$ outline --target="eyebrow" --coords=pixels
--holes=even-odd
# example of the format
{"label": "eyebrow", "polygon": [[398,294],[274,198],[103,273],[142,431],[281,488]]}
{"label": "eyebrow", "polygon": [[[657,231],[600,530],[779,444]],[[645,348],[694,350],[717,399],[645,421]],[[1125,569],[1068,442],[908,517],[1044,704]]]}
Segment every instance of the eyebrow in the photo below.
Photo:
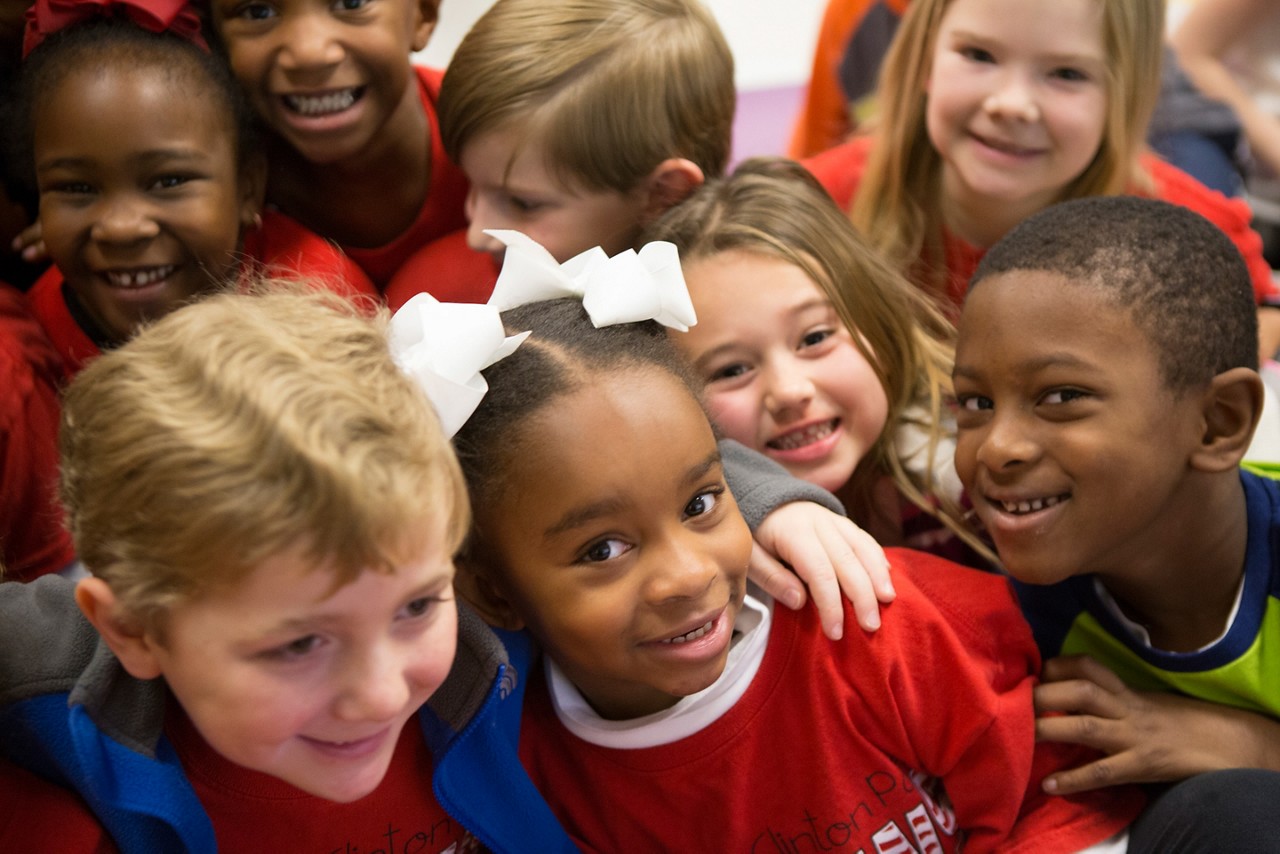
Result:
{"label": "eyebrow", "polygon": [[[1096,369],[1096,364],[1085,360],[1071,353],[1065,352],[1051,352],[1019,362],[1014,365],[1015,370],[1021,373],[1032,374],[1048,368],[1063,367],[1091,370]],[[977,367],[971,367],[958,363],[953,367],[953,377],[971,379],[978,379],[982,370]]]}
{"label": "eyebrow", "polygon": [[[191,161],[205,159],[208,152],[198,148],[171,148],[147,150],[133,156],[129,159],[146,167],[173,161]],[[61,157],[50,161],[38,162],[36,166],[37,171],[46,171],[64,168],[71,169],[93,164],[95,160],[90,155],[81,157]]]}
{"label": "eyebrow", "polygon": [[[626,505],[620,497],[610,497],[571,509],[561,516],[559,520],[544,531],[543,537],[544,541],[552,540],[567,532],[581,527],[597,519],[617,513]],[[681,482],[684,487],[701,479],[721,463],[721,457],[718,447],[702,460],[688,469]]]}

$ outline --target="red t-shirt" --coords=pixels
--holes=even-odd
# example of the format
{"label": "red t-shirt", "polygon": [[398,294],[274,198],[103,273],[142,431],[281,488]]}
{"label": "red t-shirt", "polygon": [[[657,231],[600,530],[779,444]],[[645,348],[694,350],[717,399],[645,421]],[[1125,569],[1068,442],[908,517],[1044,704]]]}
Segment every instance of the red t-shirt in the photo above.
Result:
{"label": "red t-shirt", "polygon": [[6,762],[0,761],[0,852],[74,852],[78,854],[107,854],[118,850],[108,835],[78,796]]}
{"label": "red t-shirt", "polygon": [[[1247,265],[1258,301],[1278,295],[1270,268],[1262,254],[1262,239],[1250,226],[1251,212],[1245,202],[1227,197],[1203,184],[1149,152],[1140,159],[1154,183],[1154,193],[1144,195],[1189,208],[1217,225],[1236,245]],[[874,137],[859,137],[802,162],[844,211],[850,208],[863,175]],[[986,250],[968,243],[944,230],[943,234],[948,297],[957,308],[961,305],[970,280]]]}
{"label": "red t-shirt", "polygon": [[61,359],[35,318],[31,314],[21,292],[0,282],[0,550],[6,578],[25,581],[61,569],[74,561],[74,551],[56,495],[59,460],[57,439],[60,411],[57,391],[62,381]]}
{"label": "red t-shirt", "polygon": [[520,743],[521,760],[572,837],[587,851],[959,851],[988,851],[1053,852],[1078,850],[1123,830],[1142,807],[1142,794],[1132,786],[1052,798],[1039,790],[1045,774],[1095,757],[1077,746],[1035,742],[1032,694],[1041,660],[1006,579],[905,550],[889,549],[897,597],[886,609],[881,630],[833,644],[823,636],[816,610],[776,608],[764,660],[742,697],[718,720],[690,736],[656,747],[624,750],[596,746],[570,733],[556,717],[540,667],[530,678]]}
{"label": "red t-shirt", "polygon": [[467,245],[466,230],[462,229],[432,242],[409,257],[391,279],[384,292],[385,301],[391,310],[397,310],[414,295],[425,292],[443,302],[486,303],[492,292],[500,269],[489,253],[474,251]]}
{"label": "red t-shirt", "polygon": [[219,850],[231,852],[408,852],[461,854],[479,849],[477,841],[439,806],[431,789],[432,759],[417,719],[410,720],[403,729],[385,778],[375,791],[352,803],[337,803],[310,795],[275,777],[241,767],[212,750],[194,728],[187,716],[173,703],[164,725],[196,794],[212,821]]}
{"label": "red t-shirt", "polygon": [[[265,210],[260,227],[245,231],[241,253],[254,264],[255,269],[270,275],[301,278],[344,295],[362,295],[379,298],[377,292],[363,271],[334,244],[320,237],[289,217],[276,211]],[[63,360],[64,378],[69,379],[78,373],[88,361],[101,353],[101,348],[94,335],[77,322],[63,292],[63,276],[56,266],[50,266],[27,294],[33,312]]]}
{"label": "red t-shirt", "polygon": [[443,71],[415,66],[418,75],[420,95],[429,125],[431,157],[429,185],[418,216],[406,231],[384,246],[372,248],[343,245],[343,249],[367,274],[380,289],[385,288],[396,271],[412,253],[434,240],[467,225],[465,203],[469,185],[463,171],[448,158],[441,139],[436,106]]}

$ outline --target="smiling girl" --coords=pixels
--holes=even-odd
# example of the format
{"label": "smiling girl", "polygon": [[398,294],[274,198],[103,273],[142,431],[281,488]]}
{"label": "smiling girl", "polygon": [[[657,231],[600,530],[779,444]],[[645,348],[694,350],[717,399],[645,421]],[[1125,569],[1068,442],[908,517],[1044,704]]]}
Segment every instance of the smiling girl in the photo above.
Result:
{"label": "smiling girl", "polygon": [[[1159,87],[1164,0],[915,0],[909,7],[884,64],[876,100],[882,112],[874,131],[805,162],[872,244],[918,284],[957,311],[970,278],[985,250],[1016,224],[1054,202],[1087,196],[1135,193],[1184,205],[1204,215],[1230,236],[1248,262],[1259,302],[1276,293],[1258,235],[1250,229],[1248,207],[1210,190],[1147,152],[1143,140]],[[1264,351],[1280,340],[1280,311],[1261,313]]]}
{"label": "smiling girl", "polygon": [[959,485],[952,469],[955,429],[944,403],[950,391],[951,327],[925,297],[865,244],[848,221],[802,168],[787,161],[763,158],[744,162],[729,179],[710,182],[648,229],[648,238],[672,241],[680,251],[691,296],[700,322],[688,331],[670,334],[705,386],[704,399],[713,421],[724,434],[781,463],[792,474],[838,494],[856,522],[885,544],[909,545],[971,565],[986,565],[990,554],[964,526]]}
{"label": "smiling girl", "polygon": [[746,583],[751,536],[725,480],[723,462],[693,379],[657,322],[609,325],[572,298],[523,306],[503,314],[508,332],[532,330],[518,351],[483,371],[490,391],[455,440],[472,500],[475,528],[460,560],[459,586],[491,620],[507,629],[525,628],[545,653],[544,665],[529,673],[519,758],[582,850],[749,850],[815,832],[849,850],[1077,851],[1122,829],[1138,804],[1119,792],[1088,799],[1049,798],[1039,791],[1038,778],[1069,755],[1035,743],[1030,692],[1039,660],[1004,579],[903,550],[888,551],[899,588],[893,615],[873,637],[833,645],[823,637],[817,611],[782,609]]}
{"label": "smiling girl", "polygon": [[[306,278],[344,293],[374,293],[365,275],[331,245],[277,212],[260,212],[265,168],[255,141],[252,120],[228,71],[206,49],[170,30],[152,32],[109,7],[99,14],[86,2],[76,22],[50,33],[42,32],[37,14],[27,40],[35,45],[23,66],[21,112],[40,197],[39,223],[54,265],[29,293],[34,312],[65,359],[68,376],[77,372],[86,360],[128,339],[140,324],[155,319],[204,294],[233,286],[254,266],[275,274]],[[176,7],[175,23],[195,13]]]}

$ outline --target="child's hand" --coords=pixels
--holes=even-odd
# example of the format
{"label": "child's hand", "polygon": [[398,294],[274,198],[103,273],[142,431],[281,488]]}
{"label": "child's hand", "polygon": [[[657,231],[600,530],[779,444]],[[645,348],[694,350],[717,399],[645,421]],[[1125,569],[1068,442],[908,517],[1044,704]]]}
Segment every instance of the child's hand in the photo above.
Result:
{"label": "child's hand", "polygon": [[1042,783],[1046,792],[1064,795],[1118,784],[1175,781],[1206,771],[1238,767],[1275,767],[1280,758],[1280,722],[1235,708],[1164,692],[1140,692],[1129,689],[1110,669],[1084,655],[1054,658],[1044,665],[1043,683],[1035,689],[1036,740],[1082,744],[1101,751],[1107,756],[1078,768],[1049,775]]}
{"label": "child's hand", "polygon": [[20,253],[23,260],[29,263],[39,262],[48,259],[47,249],[42,237],[42,230],[38,220],[22,231],[15,237],[12,243],[12,250]]}
{"label": "child's hand", "polygon": [[795,610],[806,604],[805,583],[811,591],[826,635],[834,641],[843,635],[843,615],[842,592],[853,605],[859,625],[869,632],[880,627],[879,604],[893,601],[896,594],[889,577],[889,566],[882,549],[872,537],[845,517],[809,501],[796,501],[782,506],[770,513],[756,529],[749,578],[780,602]]}

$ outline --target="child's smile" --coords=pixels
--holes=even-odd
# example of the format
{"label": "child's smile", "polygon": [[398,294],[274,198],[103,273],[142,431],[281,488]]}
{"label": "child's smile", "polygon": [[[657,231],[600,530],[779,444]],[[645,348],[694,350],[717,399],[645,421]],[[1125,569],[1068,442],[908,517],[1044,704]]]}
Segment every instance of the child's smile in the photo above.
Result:
{"label": "child's smile", "polygon": [[602,717],[623,719],[657,712],[715,683],[725,666],[736,617],[742,606],[752,538],[724,482],[715,437],[697,400],[679,380],[659,368],[628,368],[587,378],[579,390],[565,394],[525,422],[509,459],[501,499],[476,508],[478,530],[485,533],[480,561],[489,561],[488,575],[545,650]]}
{"label": "child's smile", "polygon": [[670,336],[706,383],[704,397],[714,422],[724,434],[774,459],[793,475],[835,492],[842,488],[884,429],[888,411],[888,397],[873,368],[820,289],[800,267],[770,255],[732,248],[685,264],[685,276],[700,322],[688,331]]}
{"label": "child's smile", "polygon": [[1052,583],[1085,571],[1101,574],[1140,573],[1178,527],[1192,524],[1196,512],[1183,501],[1187,450],[1198,436],[1194,395],[1178,396],[1166,386],[1154,350],[1123,307],[1102,297],[1090,284],[1039,271],[1011,271],[985,277],[968,297],[960,325],[955,372],[958,413],[957,471],[1006,568],[1015,577],[1033,583]]}
{"label": "child's smile", "polygon": [[230,116],[223,116],[221,101],[191,96],[190,88],[156,76],[154,70],[119,70],[70,74],[35,111],[35,165],[41,197],[41,223],[50,254],[83,306],[110,339],[122,342],[141,322],[161,316],[194,297],[235,280],[241,231],[257,211],[257,198],[239,168]]}

